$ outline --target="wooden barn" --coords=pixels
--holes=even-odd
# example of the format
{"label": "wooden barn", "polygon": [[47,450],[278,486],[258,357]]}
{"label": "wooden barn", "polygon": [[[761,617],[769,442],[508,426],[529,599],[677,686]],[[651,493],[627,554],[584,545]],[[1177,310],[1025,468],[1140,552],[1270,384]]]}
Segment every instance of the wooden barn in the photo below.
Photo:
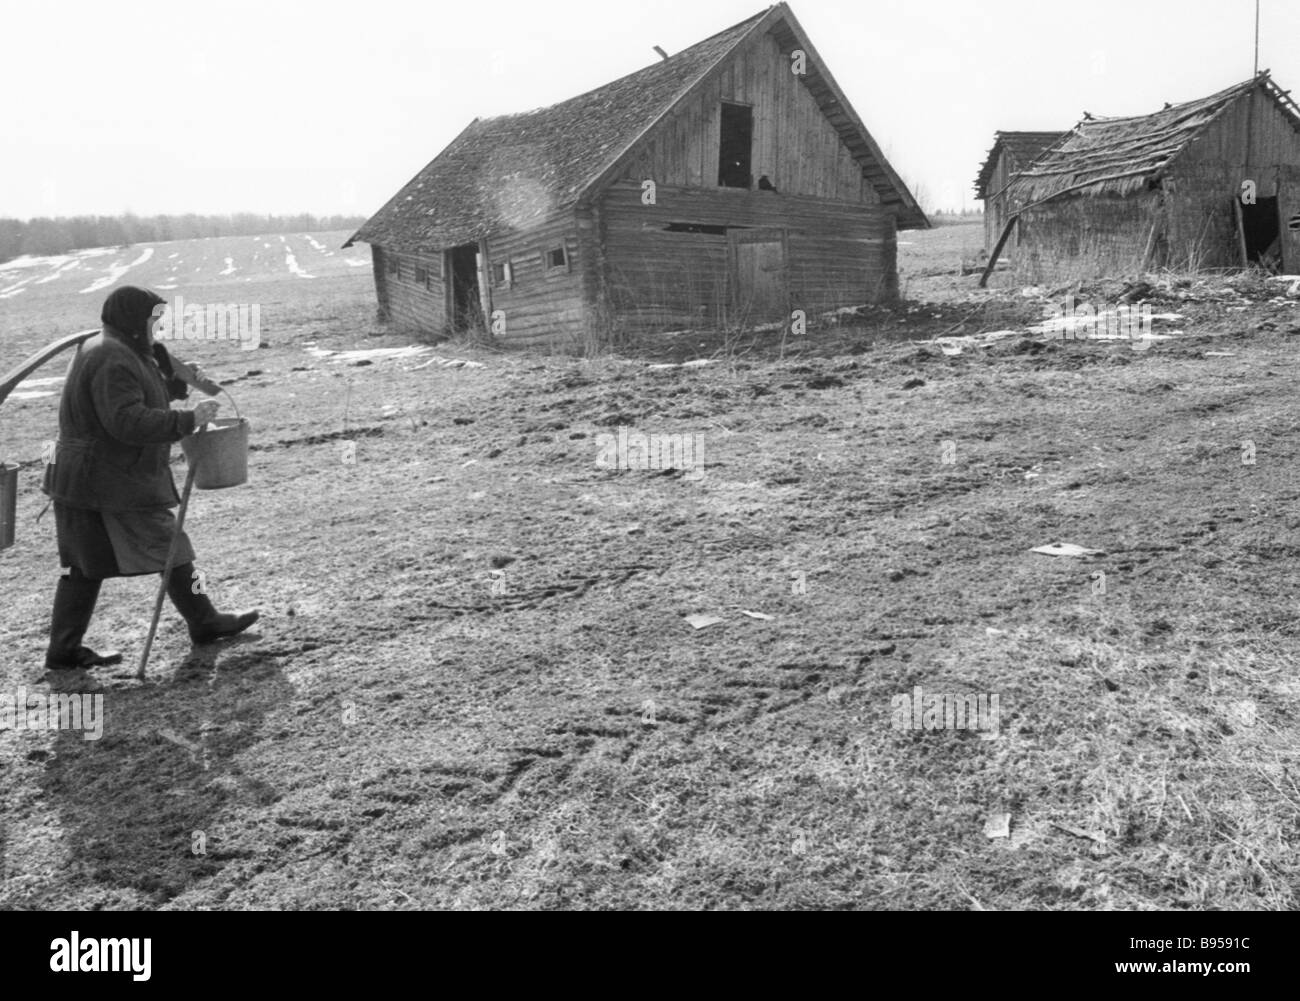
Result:
{"label": "wooden barn", "polygon": [[786,4],[781,3],[703,41],[594,91],[541,110],[474,121],[349,239],[370,244],[380,315],[399,327],[433,333],[485,329],[501,343],[590,343],[635,332],[780,320],[798,308],[808,313],[897,298],[896,230],[930,225],[912,196],[885,158]]}
{"label": "wooden barn", "polygon": [[1035,160],[1047,149],[1067,136],[1069,132],[1011,132],[999,131],[975,182],[977,198],[984,202],[985,249],[991,252],[1009,217],[1007,209],[1007,187],[1012,176]]}
{"label": "wooden barn", "polygon": [[1124,118],[1084,118],[1068,137],[1010,179],[1009,207],[1020,219],[1014,266],[1018,278],[1030,281],[1134,274],[1161,267],[1190,270],[1241,267],[1254,263],[1300,273],[1300,107],[1264,73],[1204,99],[1167,107],[1151,115]]}

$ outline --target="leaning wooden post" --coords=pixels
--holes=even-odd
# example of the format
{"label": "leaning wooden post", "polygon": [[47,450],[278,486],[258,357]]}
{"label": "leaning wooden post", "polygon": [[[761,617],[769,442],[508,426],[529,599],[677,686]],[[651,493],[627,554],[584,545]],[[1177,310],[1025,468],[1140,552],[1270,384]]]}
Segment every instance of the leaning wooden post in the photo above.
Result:
{"label": "leaning wooden post", "polygon": [[978,284],[978,288],[985,288],[988,280],[994,269],[997,261],[1013,229],[1021,217],[1017,214],[1011,217],[996,244],[980,280]]}
{"label": "leaning wooden post", "polygon": [[190,461],[176,524],[170,543],[165,566],[153,610],[151,622],[142,656],[136,675],[137,680],[144,681],[147,664],[160,616],[161,608],[168,586],[171,574],[172,563],[183,526],[197,467],[197,461]]}
{"label": "leaning wooden post", "polygon": [[1145,275],[1148,271],[1154,256],[1158,233],[1160,232],[1164,216],[1158,212],[1149,232],[1140,268],[1141,274]]}

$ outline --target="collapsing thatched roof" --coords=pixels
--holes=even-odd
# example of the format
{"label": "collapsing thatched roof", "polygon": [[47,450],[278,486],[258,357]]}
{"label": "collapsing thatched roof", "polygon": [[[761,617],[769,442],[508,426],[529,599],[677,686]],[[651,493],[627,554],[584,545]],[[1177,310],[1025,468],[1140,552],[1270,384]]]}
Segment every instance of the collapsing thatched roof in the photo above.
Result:
{"label": "collapsing thatched roof", "polygon": [[995,143],[988,153],[975,183],[977,197],[982,200],[998,192],[990,192],[989,187],[1000,156],[1004,153],[1008,154],[1015,170],[1026,166],[1036,159],[1047,149],[1067,136],[1068,132],[1016,132],[998,131],[995,135]]}
{"label": "collapsing thatched roof", "polygon": [[349,239],[405,250],[436,250],[476,240],[502,230],[521,229],[589,195],[610,179],[612,170],[636,143],[753,32],[772,31],[778,39],[795,40],[810,56],[806,83],[833,122],[887,208],[897,210],[900,227],[925,227],[929,223],[818,59],[786,4],[781,3],[674,55],[590,92],[544,109],[474,121]]}
{"label": "collapsing thatched roof", "polygon": [[1012,201],[1025,206],[1064,194],[1075,196],[1126,195],[1156,185],[1173,161],[1227,109],[1257,88],[1279,104],[1300,130],[1300,108],[1275,85],[1265,71],[1254,78],[1206,98],[1166,108],[1151,115],[1121,118],[1086,118],[1077,125],[1069,137],[1020,172],[1008,186]]}

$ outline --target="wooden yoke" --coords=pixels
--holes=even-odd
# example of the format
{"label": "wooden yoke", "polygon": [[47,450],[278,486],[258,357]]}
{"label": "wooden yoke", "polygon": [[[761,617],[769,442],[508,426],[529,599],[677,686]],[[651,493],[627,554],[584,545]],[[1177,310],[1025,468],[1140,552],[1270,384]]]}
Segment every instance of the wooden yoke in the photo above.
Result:
{"label": "wooden yoke", "polygon": [[37,369],[57,355],[70,348],[78,346],[100,332],[100,327],[65,336],[33,354],[18,366],[0,378],[0,403],[1,405],[14,389]]}

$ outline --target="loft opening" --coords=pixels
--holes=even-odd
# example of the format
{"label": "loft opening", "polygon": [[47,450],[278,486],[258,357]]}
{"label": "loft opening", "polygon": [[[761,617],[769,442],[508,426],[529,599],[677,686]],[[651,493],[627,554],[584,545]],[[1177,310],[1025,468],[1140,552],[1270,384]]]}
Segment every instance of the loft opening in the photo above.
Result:
{"label": "loft opening", "polygon": [[682,222],[672,222],[664,227],[664,231],[676,233],[689,233],[725,236],[728,230],[727,226]]}
{"label": "loft opening", "polygon": [[748,189],[752,183],[752,170],[751,166],[753,131],[753,109],[746,105],[723,103],[721,109],[719,172],[719,186]]}

